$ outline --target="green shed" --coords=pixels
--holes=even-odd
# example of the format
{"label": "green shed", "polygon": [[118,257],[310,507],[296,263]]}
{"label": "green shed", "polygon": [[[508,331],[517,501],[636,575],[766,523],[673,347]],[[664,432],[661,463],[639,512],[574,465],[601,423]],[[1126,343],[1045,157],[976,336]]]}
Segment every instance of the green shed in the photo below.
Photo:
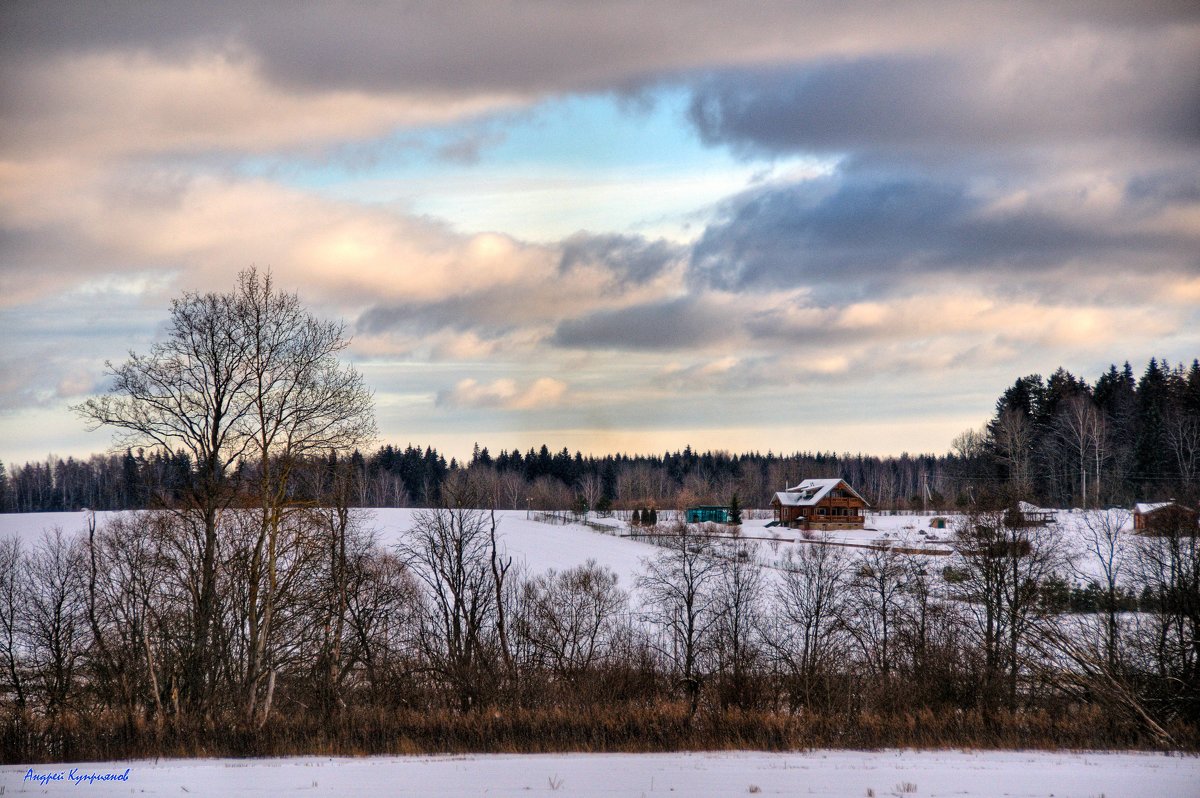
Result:
{"label": "green shed", "polygon": [[707,522],[722,523],[729,523],[729,508],[726,506],[698,506],[687,508],[685,516],[687,523],[703,523]]}

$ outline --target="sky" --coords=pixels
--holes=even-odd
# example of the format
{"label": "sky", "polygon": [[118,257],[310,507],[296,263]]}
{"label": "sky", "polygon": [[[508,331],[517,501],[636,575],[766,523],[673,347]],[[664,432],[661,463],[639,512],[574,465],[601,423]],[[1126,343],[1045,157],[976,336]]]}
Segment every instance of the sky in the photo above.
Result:
{"label": "sky", "polygon": [[767,2],[687,0],[653,2],[131,3],[0,3],[0,459],[7,463],[106,451],[111,434],[87,430],[69,407],[108,388],[104,369],[162,338],[171,299],[189,291],[230,291],[240,270],[257,265],[322,317],[343,319],[354,340],[345,355],[374,389],[381,442],[428,445],[461,458],[477,441],[495,451],[541,445],[593,453],[704,449],[896,453],[947,451],[955,435],[986,420],[999,393],[1019,376],[1064,368],[1093,380],[1111,363],[1188,362],[1200,355],[1200,5],[1189,2]]}

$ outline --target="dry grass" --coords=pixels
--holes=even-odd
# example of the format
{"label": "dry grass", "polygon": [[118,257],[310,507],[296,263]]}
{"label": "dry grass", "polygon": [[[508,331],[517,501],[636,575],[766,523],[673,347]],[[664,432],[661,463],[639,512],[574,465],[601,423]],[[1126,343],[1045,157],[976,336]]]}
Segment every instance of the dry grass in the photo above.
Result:
{"label": "dry grass", "polygon": [[[497,708],[465,713],[445,710],[351,708],[331,723],[315,715],[280,716],[261,730],[246,729],[228,719],[222,722],[164,725],[161,729],[142,721],[130,727],[119,719],[103,716],[66,715],[53,722],[9,713],[0,730],[0,759],[6,762],[42,762],[150,757],[412,754],[482,752],[511,753],[560,752],[655,752],[681,750],[765,750],[923,748],[1011,749],[1015,748],[1072,749],[1154,748],[1156,743],[1134,728],[1114,727],[1097,708],[1081,707],[1074,712],[1040,711],[990,714],[956,710],[853,714],[837,713],[711,710],[692,716],[683,702],[664,701],[583,707]],[[1194,728],[1172,730],[1186,748],[1195,751],[1200,737]]]}

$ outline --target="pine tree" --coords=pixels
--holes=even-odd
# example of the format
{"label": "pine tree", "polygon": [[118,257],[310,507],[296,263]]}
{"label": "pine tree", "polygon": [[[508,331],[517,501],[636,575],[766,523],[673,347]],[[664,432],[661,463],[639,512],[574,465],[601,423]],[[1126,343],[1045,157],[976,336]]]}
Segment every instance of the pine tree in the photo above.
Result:
{"label": "pine tree", "polygon": [[635,508],[631,521],[631,526],[642,526],[642,518],[640,509]]}
{"label": "pine tree", "polygon": [[1160,366],[1156,358],[1151,358],[1146,370],[1137,386],[1137,408],[1138,434],[1135,451],[1135,470],[1134,481],[1141,483],[1143,494],[1157,494],[1166,473],[1166,463],[1164,442],[1165,424],[1169,399],[1169,391],[1167,369]]}
{"label": "pine tree", "polygon": [[735,526],[740,526],[742,523],[742,510],[737,492],[734,492],[731,498],[729,508],[729,524]]}

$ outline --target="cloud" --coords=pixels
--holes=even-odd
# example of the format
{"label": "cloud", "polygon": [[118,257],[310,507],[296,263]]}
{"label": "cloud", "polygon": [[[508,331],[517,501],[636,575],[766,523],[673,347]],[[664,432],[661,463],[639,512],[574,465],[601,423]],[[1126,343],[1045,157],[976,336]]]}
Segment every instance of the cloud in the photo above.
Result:
{"label": "cloud", "polygon": [[543,409],[561,404],[567,392],[567,384],[551,377],[540,377],[523,388],[513,379],[501,378],[488,383],[480,383],[473,378],[466,378],[458,382],[454,388],[438,392],[436,403],[441,408],[497,408],[511,410]]}
{"label": "cloud", "polygon": [[1137,26],[1172,24],[1189,16],[1187,4],[1142,2],[1135,13],[1117,3],[1027,4],[1014,11],[1005,2],[975,3],[969,8],[928,4],[903,9],[871,2],[797,8],[793,1],[765,0],[749,6],[730,0],[664,0],[649,15],[641,4],[628,0],[562,5],[533,1],[497,5],[486,0],[469,0],[449,9],[436,3],[394,5],[365,2],[298,8],[287,2],[161,4],[150,10],[138,2],[63,3],[54,15],[35,2],[5,2],[0,19],[0,42],[10,63],[79,52],[141,51],[159,58],[222,48],[253,55],[268,78],[296,93],[348,89],[383,92],[405,87],[422,93],[518,87],[532,91],[552,91],[702,64],[860,53],[885,46],[899,49],[1002,35],[1017,37],[1050,23]]}
{"label": "cloud", "polygon": [[[169,299],[185,289],[224,290],[249,263],[268,268],[320,315],[351,319],[356,338],[347,354],[380,382],[380,408],[398,428],[461,435],[462,420],[551,408],[523,419],[559,429],[669,426],[773,428],[797,413],[884,417],[924,389],[947,393],[946,405],[1016,373],[1195,349],[1200,291],[1200,85],[1200,6],[1165,2],[834,4],[667,0],[649,13],[631,0],[597,3],[356,4],[352,5],[68,3],[54,7],[19,1],[0,4],[0,333],[10,350],[0,374],[0,409],[50,408],[94,386],[100,363],[159,336]],[[593,129],[570,146],[525,153],[511,124],[537,125],[536,103],[580,97],[629,109],[665,98],[692,97],[686,118],[646,115],[645,135],[695,136],[719,152],[687,153],[659,168]],[[428,207],[446,218],[418,217],[391,193],[387,169],[402,159],[419,187],[456,179],[484,189],[471,196],[504,212],[471,216],[461,193]],[[688,219],[689,243],[632,234],[667,213]],[[516,226],[536,216],[554,220],[553,232],[523,241]],[[780,178],[783,163],[814,160],[837,168]],[[598,196],[637,207],[636,215],[596,214]],[[592,158],[584,183],[563,179],[563,163]],[[924,375],[965,374],[956,386]],[[13,414],[9,431],[36,416]],[[724,149],[756,162],[736,165]]]}
{"label": "cloud", "polygon": [[712,144],[728,144],[742,151],[764,153],[890,151],[946,154],[946,150],[1014,150],[1119,138],[1161,140],[1190,147],[1200,141],[1200,89],[1194,77],[1200,69],[1200,33],[1193,28],[1162,33],[1115,37],[1088,32],[1066,34],[1020,46],[927,55],[894,55],[719,71],[696,87],[688,114],[703,139]]}
{"label": "cloud", "polygon": [[521,97],[484,94],[460,97],[404,93],[368,93],[345,88],[308,95],[284,91],[266,81],[252,58],[219,50],[197,52],[183,59],[166,60],[135,52],[79,54],[28,68],[0,80],[0,119],[7,134],[0,141],[0,153],[24,158],[54,152],[58,158],[92,159],[122,156],[191,155],[213,152],[262,154],[287,149],[317,153],[335,143],[381,136],[400,126],[443,122],[521,104]]}
{"label": "cloud", "polygon": [[556,275],[558,253],[497,234],[462,235],[439,222],[387,209],[322,198],[265,180],[189,175],[184,170],[131,168],[123,172],[0,190],[0,217],[9,220],[9,230],[0,241],[2,303],[26,301],[68,289],[82,279],[149,272],[175,276],[162,289],[205,287],[228,284],[237,271],[251,263],[275,267],[288,285],[305,285],[317,300],[343,314],[376,304],[437,302],[463,291],[486,292],[494,287]]}
{"label": "cloud", "polygon": [[672,265],[681,261],[685,253],[685,247],[660,239],[650,240],[643,237],[617,234],[594,234],[580,232],[563,240],[560,270],[563,274],[586,267],[600,268],[608,272],[618,284],[642,284],[656,278]]}
{"label": "cloud", "polygon": [[[1081,131],[1158,132],[1196,139],[1197,14],[1187,3],[1107,3],[908,5],[846,3],[799,8],[786,0],[755,2],[666,0],[649,15],[633,0],[569,4],[472,2],[454,5],[362,3],[306,6],[271,2],[144,5],[136,2],[61,3],[49,14],[42,4],[16,1],[0,5],[0,105],[4,151],[68,150],[80,153],[264,152],[277,148],[308,149],[385,134],[400,126],[464,120],[489,112],[528,106],[543,97],[573,92],[615,92],[627,97],[645,97],[646,86],[693,83],[699,75],[712,75],[698,91],[693,116],[707,140],[773,151],[898,140],[927,147],[971,140],[1022,142]],[[471,158],[481,142],[471,136],[448,144],[447,156]]]}
{"label": "cloud", "polygon": [[1086,194],[1062,197],[1033,183],[1016,198],[989,194],[976,178],[940,179],[920,175],[904,176],[852,169],[823,179],[768,185],[732,198],[693,246],[689,275],[698,284],[733,291],[752,289],[811,289],[826,298],[836,295],[854,300],[883,295],[924,276],[949,275],[965,280],[1024,281],[1063,267],[1089,274],[1191,270],[1200,236],[1200,228],[1173,235],[1146,229],[1146,218],[1120,202],[1101,208],[1090,207]]}
{"label": "cloud", "polygon": [[729,326],[717,306],[690,296],[671,300],[651,302],[609,311],[602,311],[565,321],[558,326],[550,341],[556,347],[587,349],[654,350],[688,349],[706,346],[728,338]]}

